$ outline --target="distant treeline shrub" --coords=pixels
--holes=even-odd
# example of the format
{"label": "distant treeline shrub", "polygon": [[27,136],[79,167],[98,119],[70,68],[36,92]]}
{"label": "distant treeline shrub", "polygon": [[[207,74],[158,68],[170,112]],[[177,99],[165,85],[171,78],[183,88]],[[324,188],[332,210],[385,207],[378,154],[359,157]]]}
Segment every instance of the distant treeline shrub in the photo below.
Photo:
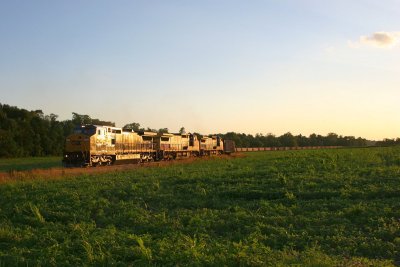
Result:
{"label": "distant treeline shrub", "polygon": [[391,139],[386,138],[381,141],[377,141],[376,144],[378,146],[393,146],[400,145],[400,138],[392,139]]}
{"label": "distant treeline shrub", "polygon": [[257,134],[254,136],[249,134],[229,132],[222,136],[227,139],[234,140],[237,147],[294,147],[298,146],[302,147],[309,146],[342,146],[357,147],[366,146],[372,143],[366,139],[359,137],[338,135],[334,133],[329,133],[328,135],[324,136],[317,134],[312,134],[308,136],[298,135],[293,135],[289,132],[284,134],[280,136],[276,136],[272,134],[262,135],[264,134]]}

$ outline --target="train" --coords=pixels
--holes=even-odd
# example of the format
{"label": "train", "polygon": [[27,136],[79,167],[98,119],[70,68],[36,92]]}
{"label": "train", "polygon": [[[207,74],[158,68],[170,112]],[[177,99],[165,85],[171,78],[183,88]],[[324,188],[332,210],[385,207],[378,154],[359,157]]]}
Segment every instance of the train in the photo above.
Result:
{"label": "train", "polygon": [[83,166],[95,166],[119,164],[137,162],[146,162],[177,159],[182,158],[207,156],[212,155],[230,154],[235,151],[235,145],[233,141],[229,140],[224,140],[219,136],[204,136],[188,133],[179,134],[165,133],[159,133],[148,131],[134,131],[121,128],[101,125],[80,125],[75,128],[73,133],[66,137],[62,163],[65,167]]}

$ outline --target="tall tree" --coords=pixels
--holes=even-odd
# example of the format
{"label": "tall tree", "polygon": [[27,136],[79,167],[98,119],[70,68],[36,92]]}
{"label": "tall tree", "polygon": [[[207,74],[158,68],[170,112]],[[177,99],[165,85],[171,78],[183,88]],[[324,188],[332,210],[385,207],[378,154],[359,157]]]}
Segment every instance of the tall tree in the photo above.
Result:
{"label": "tall tree", "polygon": [[180,134],[186,134],[186,132],[185,127],[181,127],[179,131]]}
{"label": "tall tree", "polygon": [[140,124],[135,122],[131,122],[133,123],[126,124],[123,128],[125,130],[139,131],[140,129]]}
{"label": "tall tree", "polygon": [[168,133],[169,132],[168,128],[160,128],[158,131],[158,133]]}
{"label": "tall tree", "polygon": [[293,147],[297,146],[297,141],[295,137],[289,132],[288,132],[279,137],[279,140],[282,145],[282,146],[289,147]]}

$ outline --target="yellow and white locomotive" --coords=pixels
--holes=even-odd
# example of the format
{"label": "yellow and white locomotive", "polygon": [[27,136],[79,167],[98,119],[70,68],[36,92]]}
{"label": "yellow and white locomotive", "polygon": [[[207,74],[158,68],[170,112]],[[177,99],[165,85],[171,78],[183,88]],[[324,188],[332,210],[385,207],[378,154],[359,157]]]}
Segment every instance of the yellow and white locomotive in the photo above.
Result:
{"label": "yellow and white locomotive", "polygon": [[206,137],[198,138],[198,136],[193,134],[178,134],[162,133],[125,131],[121,128],[107,126],[93,125],[85,125],[75,128],[74,133],[67,137],[64,151],[63,162],[65,166],[89,166],[108,165],[127,162],[140,162],[166,160],[195,156],[215,155],[224,153],[224,141],[218,136]]}

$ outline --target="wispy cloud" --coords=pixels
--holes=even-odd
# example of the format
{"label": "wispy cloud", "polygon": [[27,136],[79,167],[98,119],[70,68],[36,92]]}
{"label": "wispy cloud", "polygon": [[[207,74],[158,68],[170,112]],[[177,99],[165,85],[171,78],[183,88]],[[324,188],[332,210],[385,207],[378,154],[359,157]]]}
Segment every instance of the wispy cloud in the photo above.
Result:
{"label": "wispy cloud", "polygon": [[329,47],[325,47],[324,51],[326,52],[324,53],[331,54],[335,52],[335,47],[333,46],[327,46]]}
{"label": "wispy cloud", "polygon": [[348,41],[348,43],[349,47],[354,48],[358,48],[362,46],[362,45],[366,45],[381,48],[391,48],[395,46],[399,43],[400,39],[400,32],[385,32],[381,31],[383,32],[375,32],[368,36],[361,36],[358,41]]}

